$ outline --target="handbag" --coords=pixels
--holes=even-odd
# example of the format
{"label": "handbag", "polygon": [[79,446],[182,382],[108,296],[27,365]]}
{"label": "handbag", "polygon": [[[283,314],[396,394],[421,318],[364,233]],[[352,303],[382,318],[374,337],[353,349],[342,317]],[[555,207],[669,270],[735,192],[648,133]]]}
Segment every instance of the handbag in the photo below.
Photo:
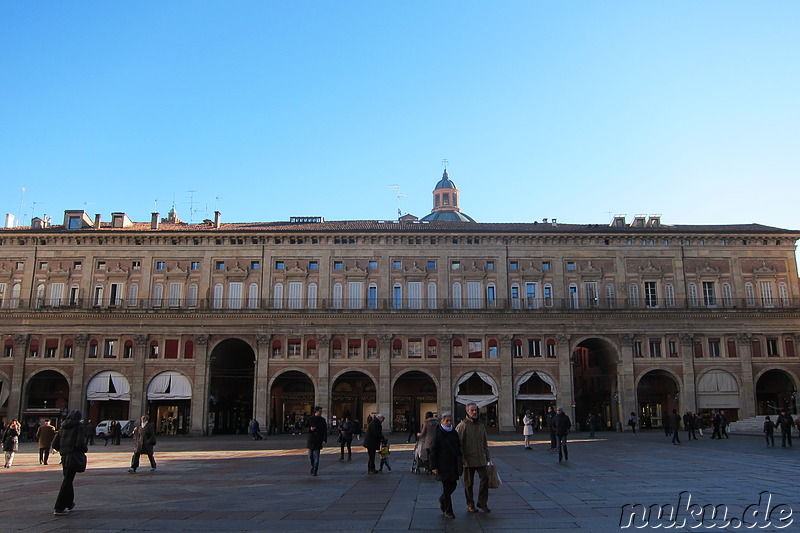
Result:
{"label": "handbag", "polygon": [[499,474],[495,465],[490,461],[487,465],[487,472],[489,479],[489,489],[495,489],[499,488],[502,484]]}

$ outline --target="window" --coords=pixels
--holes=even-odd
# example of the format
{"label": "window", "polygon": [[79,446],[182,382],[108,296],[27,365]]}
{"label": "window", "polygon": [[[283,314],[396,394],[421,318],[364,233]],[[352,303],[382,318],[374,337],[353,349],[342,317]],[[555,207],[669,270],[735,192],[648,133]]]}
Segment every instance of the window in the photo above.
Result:
{"label": "window", "polygon": [[285,269],[285,265],[284,261],[275,261],[275,270],[283,270]]}
{"label": "window", "polygon": [[164,288],[162,284],[159,283],[154,286],[153,290],[152,307],[161,307],[162,305]]}
{"label": "window", "polygon": [[307,342],[306,353],[307,358],[311,358],[312,359],[316,357],[317,353],[317,345],[316,340],[311,339]]}
{"label": "window", "polygon": [[796,355],[795,351],[794,342],[791,337],[787,337],[784,339],[785,355],[788,357],[795,357]]}
{"label": "window", "polygon": [[157,262],[156,263],[156,270],[165,270],[166,268],[166,263],[163,261],[159,261]]}
{"label": "window", "polygon": [[429,339],[427,345],[427,357],[430,358],[437,358],[437,344],[436,340],[432,339]]}
{"label": "window", "polygon": [[377,309],[378,302],[377,285],[373,283],[368,286],[368,298],[367,303],[369,309]]}
{"label": "window", "polygon": [[754,287],[752,283],[745,283],[745,292],[746,304],[749,308],[755,306],[755,296]]}
{"label": "window", "polygon": [[301,358],[302,346],[301,339],[290,339],[287,341],[288,351],[288,357]]}
{"label": "window", "polygon": [[6,345],[4,348],[4,356],[5,358],[9,358],[13,357],[13,345]]}
{"label": "window", "polygon": [[436,283],[430,282],[427,287],[427,291],[428,307],[430,309],[437,309],[437,288]]}
{"label": "window", "polygon": [[[282,345],[281,341],[276,339],[277,340],[273,340],[271,348],[272,356],[273,358],[277,358],[281,357]],[[334,353],[336,352],[337,342],[338,344],[339,357],[341,354],[341,341],[335,340],[333,343]]]}
{"label": "window", "polygon": [[180,307],[181,303],[183,285],[179,282],[170,282],[168,288],[169,293],[168,296],[168,306],[172,308]]}
{"label": "window", "polygon": [[112,358],[116,357],[115,352],[115,340],[106,340],[104,344],[104,349],[103,354],[104,358]]}
{"label": "window", "polygon": [[319,269],[319,265],[318,261],[310,261],[309,264],[309,270],[313,271],[317,271]]}
{"label": "window", "polygon": [[547,340],[547,357],[550,358],[555,358],[557,354],[556,349],[556,340],[551,338]]}
{"label": "window", "polygon": [[482,341],[479,339],[470,339],[468,342],[468,350],[469,358],[483,358]]}
{"label": "window", "polygon": [[436,270],[437,265],[436,262],[437,261],[433,261],[429,260],[428,262],[427,260],[427,269],[430,270]]}
{"label": "window", "polygon": [[341,309],[343,302],[343,285],[340,283],[335,283],[333,287],[332,306],[335,309]]}
{"label": "window", "polygon": [[141,270],[141,262],[139,261],[133,261],[132,264],[132,270]]}
{"label": "window", "polygon": [[487,303],[490,308],[496,308],[496,288],[494,284],[489,284],[487,287]]}
{"label": "window", "polygon": [[711,337],[708,341],[708,349],[709,357],[716,358],[720,357],[721,353],[720,352],[720,340],[717,338],[713,339]]}
{"label": "window", "polygon": [[779,356],[779,344],[777,339],[772,338],[766,340],[767,348],[767,355],[771,357],[775,357]]}
{"label": "window", "polygon": [[486,266],[486,270],[488,271],[492,271],[495,269],[495,265],[494,261],[487,261]]}
{"label": "window", "polygon": [[399,284],[395,284],[393,287],[393,299],[392,303],[394,309],[402,309],[402,286]]}
{"label": "window", "polygon": [[260,262],[258,261],[251,261],[250,268],[252,270],[259,270],[260,268]]}
{"label": "window", "polygon": [[125,359],[129,359],[133,357],[133,345],[132,341],[128,340],[124,342],[123,354],[123,358]]}
{"label": "window", "polygon": [[570,262],[572,261],[568,262],[567,263],[567,271],[574,271],[575,269],[575,262]]}
{"label": "window", "polygon": [[90,341],[88,357],[93,358],[97,358],[98,356],[98,342],[95,340]]}
{"label": "window", "polygon": [[398,270],[402,268],[402,262],[397,260],[396,260],[392,262],[392,267],[393,269]]}
{"label": "window", "polygon": [[528,357],[542,357],[541,346],[541,339],[528,339]]}
{"label": "window", "polygon": [[392,342],[392,357],[394,358],[398,358],[402,356],[402,351],[403,347],[402,344],[402,340],[398,339],[394,339]]}
{"label": "window", "polygon": [[194,342],[190,340],[186,340],[184,344],[184,359],[193,359],[194,355]]}
{"label": "window", "polygon": [[669,307],[675,307],[676,303],[674,288],[673,284],[670,283],[665,285],[666,305]]}
{"label": "window", "polygon": [[377,343],[374,339],[370,339],[367,343],[367,357],[370,358],[377,358]]}
{"label": "window", "polygon": [[614,309],[616,306],[614,284],[607,284],[605,292],[606,300],[606,304],[609,309]]}
{"label": "window", "polygon": [[690,306],[698,306],[698,296],[697,287],[695,283],[690,283],[688,287],[689,291],[689,302]]}
{"label": "window", "polygon": [[93,302],[93,306],[98,307],[102,304],[103,296],[103,287],[99,285],[94,287]]}
{"label": "window", "polygon": [[[278,309],[283,309],[283,297],[284,299],[283,290],[283,284],[277,282],[274,287],[273,298],[273,308]],[[341,301],[341,294],[338,299]],[[339,285],[340,289],[341,291],[341,285]]]}
{"label": "window", "polygon": [[661,339],[650,339],[649,344],[649,353],[651,358],[662,358],[661,343]]}
{"label": "window", "polygon": [[633,283],[629,286],[630,305],[633,307],[639,307],[640,303],[639,296],[639,288],[637,284]]}
{"label": "window", "polygon": [[212,308],[217,309],[221,309],[223,301],[223,285],[218,283],[214,285],[212,300]]}
{"label": "window", "polygon": [[347,299],[347,307],[350,309],[361,309],[363,305],[363,295],[362,282],[348,282],[347,286],[348,290]]}
{"label": "window", "polygon": [[152,341],[149,348],[149,358],[154,359],[158,358],[159,352],[159,346],[158,341]]}
{"label": "window", "polygon": [[468,308],[473,309],[479,309],[483,307],[482,296],[482,282],[471,282],[467,282],[467,304]]}
{"label": "window", "polygon": [[760,282],[761,297],[762,305],[765,307],[774,307],[774,303],[772,287],[772,284],[769,280]]}
{"label": "window", "polygon": [[516,261],[511,261],[509,264],[509,270],[513,271],[517,271],[519,268],[518,262]]}
{"label": "window", "polygon": [[461,339],[456,339],[453,341],[452,352],[452,358],[463,358],[463,348]]}
{"label": "window", "polygon": [[79,229],[80,227],[81,219],[78,217],[69,217],[68,222],[68,229]]}
{"label": "window", "polygon": [[697,358],[702,358],[703,356],[703,346],[702,342],[698,339],[694,341],[694,357]]}
{"label": "window", "polygon": [[63,354],[63,358],[67,359],[72,358],[73,354],[73,345],[69,343],[69,340],[68,343],[65,345]]}
{"label": "window", "polygon": [[308,285],[307,300],[307,307],[310,309],[316,309],[317,305],[317,287],[316,283],[311,283]]}
{"label": "window", "polygon": [[216,261],[215,264],[215,270],[221,271],[225,270],[225,262],[223,261]]}
{"label": "window", "polygon": [[727,356],[730,358],[734,358],[738,357],[737,347],[736,340],[730,337],[727,341]]}
{"label": "window", "polygon": [[762,355],[762,348],[760,340],[757,338],[753,338],[752,341],[751,346],[752,356],[755,357],[761,357]]}
{"label": "window", "polygon": [[64,293],[65,287],[64,283],[51,283],[50,288],[50,294],[49,305],[53,307],[60,307],[64,302]]}
{"label": "window", "polygon": [[552,286],[549,284],[545,284],[543,288],[544,301],[546,307],[552,307],[553,303]]}
{"label": "window", "polygon": [[599,306],[599,299],[598,282],[585,282],[584,284],[585,294],[587,302],[587,306],[593,308]]}
{"label": "window", "polygon": [[191,262],[190,270],[195,271],[201,270],[200,269],[200,262],[194,261],[195,262]]}
{"label": "window", "polygon": [[343,270],[343,262],[341,261],[334,261],[334,270]]}
{"label": "window", "polygon": [[672,357],[678,357],[677,342],[673,340],[669,340],[669,356]]}
{"label": "window", "polygon": [[408,344],[408,358],[422,358],[422,350],[421,352],[422,344],[421,339],[409,339]]}
{"label": "window", "polygon": [[48,262],[44,261],[40,261],[42,262],[39,262],[39,270],[43,270],[44,271],[48,270]]}
{"label": "window", "polygon": [[452,261],[451,264],[451,270],[460,270],[461,265],[460,262],[461,261]]}
{"label": "window", "polygon": [[198,303],[198,285],[193,283],[189,285],[187,293],[187,305],[190,307],[196,307]]}
{"label": "window", "polygon": [[779,285],[779,296],[782,307],[788,307],[790,304],[789,300],[788,287],[786,283],[781,282]]}
{"label": "window", "polygon": [[44,354],[44,358],[55,358],[58,346],[58,339],[48,339],[46,342]]}
{"label": "window", "polygon": [[302,296],[303,290],[303,282],[298,282],[290,281],[288,284],[288,290],[287,309],[299,309],[303,308],[303,300]]}
{"label": "window", "polygon": [[542,263],[541,268],[542,266],[542,271],[550,271],[551,269],[551,263],[549,261],[543,262]]}
{"label": "window", "polygon": [[656,282],[644,282],[644,288],[645,306],[649,308],[654,308],[658,307],[657,287]]}
{"label": "window", "polygon": [[704,305],[707,307],[712,307],[716,306],[716,299],[714,282],[702,282],[703,297]]}
{"label": "window", "polygon": [[537,297],[537,292],[538,284],[534,282],[529,282],[525,284],[525,305],[526,309],[534,309],[539,307],[539,303]]}
{"label": "window", "polygon": [[259,286],[255,283],[251,283],[248,288],[248,294],[247,307],[250,309],[255,309],[259,308]]}
{"label": "window", "polygon": [[579,304],[578,289],[576,284],[572,283],[569,287],[569,304],[571,309],[577,309],[580,307]]}
{"label": "window", "polygon": [[642,358],[643,356],[642,343],[640,340],[635,340],[633,343],[633,356],[637,358]]}
{"label": "window", "polygon": [[733,300],[731,287],[729,283],[722,283],[723,303],[724,307],[731,307],[733,304]]}
{"label": "window", "polygon": [[521,305],[520,300],[520,288],[518,284],[513,284],[511,287],[511,299],[512,309],[520,309]]}
{"label": "window", "polygon": [[106,270],[106,262],[104,261],[98,261],[98,262],[97,266],[98,270]]}
{"label": "window", "polygon": [[512,348],[512,357],[517,358],[521,358],[522,356],[522,342],[520,339],[516,339],[513,341]]}
{"label": "window", "polygon": [[497,339],[490,339],[488,343],[488,357],[491,358],[497,358],[499,354]]}

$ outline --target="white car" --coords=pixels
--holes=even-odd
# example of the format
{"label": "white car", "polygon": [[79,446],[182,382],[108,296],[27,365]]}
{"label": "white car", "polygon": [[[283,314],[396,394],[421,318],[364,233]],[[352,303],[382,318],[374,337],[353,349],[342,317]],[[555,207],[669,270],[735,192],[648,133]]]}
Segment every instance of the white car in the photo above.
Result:
{"label": "white car", "polygon": [[[135,425],[135,420],[121,420],[117,422],[121,425],[121,436],[130,436],[132,432]],[[101,438],[105,438],[106,434],[108,434],[109,430],[112,420],[103,420],[97,424],[96,429],[96,435]]]}

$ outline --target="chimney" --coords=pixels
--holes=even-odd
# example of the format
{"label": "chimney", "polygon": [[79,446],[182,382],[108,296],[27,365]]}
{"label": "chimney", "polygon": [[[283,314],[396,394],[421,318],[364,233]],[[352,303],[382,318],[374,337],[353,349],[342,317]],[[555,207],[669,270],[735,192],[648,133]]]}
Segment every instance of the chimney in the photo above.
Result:
{"label": "chimney", "polygon": [[95,214],[95,219],[94,223],[95,229],[100,229],[101,218],[101,214]]}
{"label": "chimney", "polygon": [[214,214],[214,227],[219,230],[221,223],[221,215],[220,211],[215,211]]}
{"label": "chimney", "polygon": [[552,220],[552,225],[553,227],[557,227],[558,225],[557,220],[558,219],[554,218]]}
{"label": "chimney", "polygon": [[159,228],[159,213],[154,211],[151,215],[151,229],[154,230],[158,230]]}
{"label": "chimney", "polygon": [[12,213],[7,213],[5,216],[5,228],[13,228],[14,226],[15,221],[15,217]]}

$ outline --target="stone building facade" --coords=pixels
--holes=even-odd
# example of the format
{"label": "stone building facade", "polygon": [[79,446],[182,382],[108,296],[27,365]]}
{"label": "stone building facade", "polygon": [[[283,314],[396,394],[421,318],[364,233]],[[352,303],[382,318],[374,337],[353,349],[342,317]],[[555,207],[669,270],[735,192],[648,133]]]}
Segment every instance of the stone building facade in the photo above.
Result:
{"label": "stone building facade", "polygon": [[30,227],[0,229],[0,417],[31,421],[44,416],[59,418],[67,409],[80,408],[93,420],[135,418],[146,412],[159,422],[159,432],[201,434],[242,430],[253,417],[275,432],[291,432],[316,403],[324,406],[329,420],[350,416],[363,423],[380,411],[389,430],[404,431],[418,423],[425,411],[462,413],[465,402],[476,401],[492,430],[515,431],[526,408],[542,415],[548,405],[561,404],[580,423],[592,412],[598,413],[606,429],[615,429],[635,411],[646,425],[659,426],[663,410],[707,412],[724,407],[730,419],[745,418],[787,407],[796,412],[795,394],[800,380],[800,291],[794,246],[800,232],[758,225],[668,226],[655,216],[616,217],[611,224],[565,224],[552,219],[531,223],[479,223],[466,215],[442,216],[449,206],[457,211],[456,188],[446,173],[436,186],[435,217],[337,222],[302,216],[286,222],[223,223],[220,214],[199,224],[183,223],[173,210],[164,220],[155,212],[149,222],[133,222],[123,213],[113,213],[109,222],[80,211],[66,211],[61,225],[34,218]]}

